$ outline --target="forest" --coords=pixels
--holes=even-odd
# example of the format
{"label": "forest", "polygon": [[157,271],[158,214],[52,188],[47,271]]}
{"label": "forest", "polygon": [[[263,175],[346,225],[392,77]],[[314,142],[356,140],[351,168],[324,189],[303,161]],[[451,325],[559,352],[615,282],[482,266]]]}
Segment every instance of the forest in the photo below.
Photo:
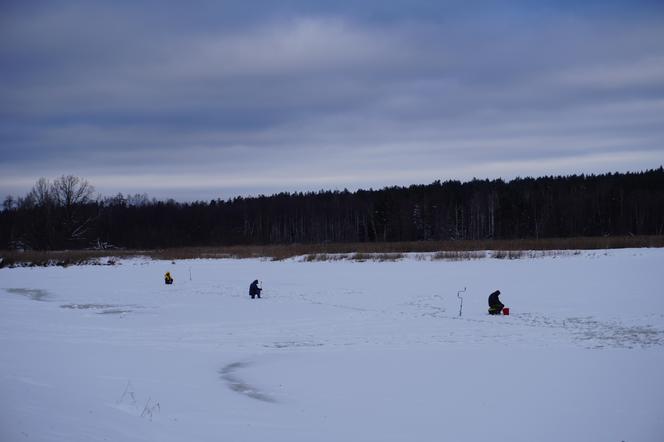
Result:
{"label": "forest", "polygon": [[0,214],[0,249],[53,250],[103,248],[152,249],[169,247],[292,244],[507,239],[526,239],[664,234],[664,168],[639,172],[521,178],[510,180],[436,181],[430,184],[351,191],[323,191],[190,202],[160,201],[143,194],[94,197],[94,187],[85,180],[71,175],[60,177],[51,182],[41,177],[27,195],[20,197],[6,196]]}

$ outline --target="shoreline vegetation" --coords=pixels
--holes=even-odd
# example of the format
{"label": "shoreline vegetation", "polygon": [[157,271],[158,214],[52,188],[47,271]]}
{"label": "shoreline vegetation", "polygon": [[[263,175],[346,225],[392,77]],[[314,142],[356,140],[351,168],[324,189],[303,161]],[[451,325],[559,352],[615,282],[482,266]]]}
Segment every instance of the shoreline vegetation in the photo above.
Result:
{"label": "shoreline vegetation", "polygon": [[236,259],[259,258],[276,261],[298,257],[307,262],[339,260],[366,261],[397,261],[409,254],[424,254],[421,259],[434,260],[466,260],[486,258],[513,259],[570,254],[574,251],[629,248],[664,248],[664,235],[647,236],[621,236],[498,240],[466,240],[444,241],[341,243],[219,246],[170,248],[146,250],[131,249],[69,250],[49,251],[0,250],[0,268],[11,267],[91,265],[114,265],[118,259],[141,257],[158,260],[211,259]]}
{"label": "shoreline vegetation", "polygon": [[[194,246],[193,257],[203,250],[200,246],[267,245],[289,244],[293,246],[230,248],[231,252],[241,256],[267,253],[274,256],[315,253],[354,252],[367,253],[518,248],[576,248],[567,244],[578,240],[555,240],[560,246],[544,243],[510,245],[511,241],[486,245],[485,239],[506,240],[517,238],[613,238],[628,236],[664,235],[664,167],[643,172],[530,178],[434,182],[426,185],[394,186],[376,190],[300,192],[188,202],[150,200],[147,195],[94,196],[94,187],[84,179],[72,175],[62,176],[51,181],[41,177],[26,197],[6,197],[0,212],[0,250],[83,250],[94,248],[132,250],[185,250]],[[299,246],[322,243],[326,246]],[[227,253],[212,249],[211,254]]]}

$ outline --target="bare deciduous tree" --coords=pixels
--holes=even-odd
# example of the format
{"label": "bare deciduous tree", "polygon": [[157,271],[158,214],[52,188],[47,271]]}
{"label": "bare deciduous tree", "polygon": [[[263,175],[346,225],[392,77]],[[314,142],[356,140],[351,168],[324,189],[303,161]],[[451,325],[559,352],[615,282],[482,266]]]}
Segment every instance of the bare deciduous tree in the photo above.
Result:
{"label": "bare deciduous tree", "polygon": [[64,175],[54,180],[52,188],[53,194],[55,199],[59,205],[66,208],[70,208],[79,204],[85,204],[89,202],[94,192],[94,187],[88,183],[88,181],[72,175]]}
{"label": "bare deciduous tree", "polygon": [[78,241],[85,240],[92,218],[88,218],[84,220],[78,219],[79,208],[84,205],[90,202],[94,191],[94,187],[88,183],[88,181],[72,175],[62,175],[53,182],[52,190],[56,204],[64,209],[64,229],[66,241]]}
{"label": "bare deciduous tree", "polygon": [[38,179],[38,180],[26,197],[25,202],[28,206],[33,206],[43,207],[52,205],[54,202],[53,190],[52,186],[48,180],[42,177]]}

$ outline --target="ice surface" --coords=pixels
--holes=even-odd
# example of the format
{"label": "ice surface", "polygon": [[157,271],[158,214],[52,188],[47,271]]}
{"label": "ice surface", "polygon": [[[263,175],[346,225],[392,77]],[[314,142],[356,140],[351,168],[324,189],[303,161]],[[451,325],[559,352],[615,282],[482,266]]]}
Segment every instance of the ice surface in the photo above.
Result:
{"label": "ice surface", "polygon": [[[664,441],[664,273],[664,249],[624,249],[506,260],[487,258],[467,261],[424,260],[411,256],[396,262],[221,260],[156,261],[126,260],[115,266],[94,266],[0,269],[0,441],[342,441]],[[487,316],[487,296],[498,288],[511,316]],[[262,281],[263,299],[249,299],[247,287],[255,279]],[[460,318],[457,292],[465,287],[463,314]],[[166,270],[176,278],[173,286],[162,284]]]}

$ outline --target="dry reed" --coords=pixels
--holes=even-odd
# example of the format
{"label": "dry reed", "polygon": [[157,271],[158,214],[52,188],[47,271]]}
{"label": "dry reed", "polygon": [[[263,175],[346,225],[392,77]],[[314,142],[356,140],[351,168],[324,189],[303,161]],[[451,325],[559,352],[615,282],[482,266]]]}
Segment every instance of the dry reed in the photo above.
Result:
{"label": "dry reed", "polygon": [[[244,245],[213,247],[189,247],[152,250],[117,250],[19,251],[0,251],[0,267],[58,265],[63,266],[85,264],[113,264],[115,259],[144,256],[153,259],[163,260],[245,258],[265,258],[273,260],[282,260],[302,256],[304,261],[323,261],[345,259],[351,259],[357,261],[395,261],[403,259],[405,253],[425,254],[434,253],[426,259],[439,260],[456,260],[479,259],[486,256],[485,251],[493,251],[489,256],[500,259],[510,259],[543,256],[554,251],[654,247],[664,247],[664,236],[628,236],[624,237],[597,237],[503,240],[402,242],[297,244],[281,245]],[[417,260],[423,257],[416,255]]]}

